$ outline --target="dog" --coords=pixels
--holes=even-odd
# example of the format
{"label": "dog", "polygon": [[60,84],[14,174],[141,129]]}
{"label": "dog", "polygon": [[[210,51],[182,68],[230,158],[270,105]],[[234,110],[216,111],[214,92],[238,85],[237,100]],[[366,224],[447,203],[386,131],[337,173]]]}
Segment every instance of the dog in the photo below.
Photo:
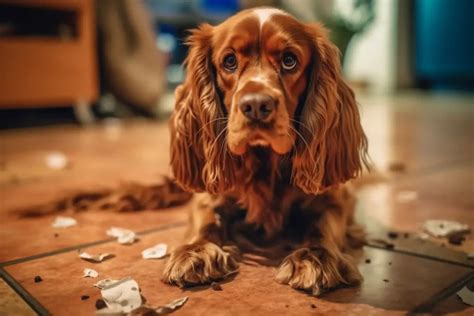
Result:
{"label": "dog", "polygon": [[350,188],[345,182],[358,176],[367,164],[367,140],[362,128],[354,93],[341,76],[339,51],[330,41],[324,27],[319,24],[304,24],[282,10],[271,8],[258,8],[241,11],[215,27],[205,23],[193,30],[187,40],[189,51],[185,64],[187,72],[185,80],[175,91],[176,103],[170,122],[171,142],[171,169],[178,184],[187,191],[196,193],[192,211],[189,240],[172,252],[164,270],[163,282],[180,286],[202,284],[223,278],[238,268],[236,255],[224,249],[227,227],[221,220],[242,213],[245,224],[264,235],[264,240],[275,240],[284,235],[296,234],[297,248],[281,261],[276,274],[277,282],[318,294],[338,286],[359,284],[362,278],[352,257],[345,252],[352,239],[356,240],[353,217],[355,200]]}

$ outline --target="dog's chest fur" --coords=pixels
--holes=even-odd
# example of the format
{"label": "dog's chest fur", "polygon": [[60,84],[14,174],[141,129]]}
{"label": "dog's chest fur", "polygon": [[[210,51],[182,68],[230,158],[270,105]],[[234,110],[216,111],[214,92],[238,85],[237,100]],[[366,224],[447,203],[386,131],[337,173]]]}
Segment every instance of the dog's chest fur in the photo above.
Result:
{"label": "dog's chest fur", "polygon": [[237,190],[232,193],[241,207],[246,210],[246,214],[245,221],[250,224],[254,224],[264,229],[266,235],[271,236],[279,232],[283,227],[285,221],[295,201],[301,192],[292,186],[290,182],[291,163],[288,158],[278,156],[265,148],[257,147],[251,149],[246,155],[241,169],[238,175],[239,180]]}

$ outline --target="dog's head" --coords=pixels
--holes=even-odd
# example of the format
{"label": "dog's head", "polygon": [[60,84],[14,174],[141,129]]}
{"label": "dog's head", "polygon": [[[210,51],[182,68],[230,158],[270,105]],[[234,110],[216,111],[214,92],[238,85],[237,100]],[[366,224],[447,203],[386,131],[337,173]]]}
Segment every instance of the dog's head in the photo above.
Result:
{"label": "dog's head", "polygon": [[205,24],[194,30],[188,38],[189,54],[186,60],[187,74],[185,81],[176,91],[176,107],[171,122],[171,165],[177,181],[186,189],[219,193],[235,186],[237,161],[244,159],[249,148],[263,145],[278,155],[291,155],[293,183],[307,193],[317,193],[332,185],[338,184],[356,176],[361,170],[367,146],[353,92],[341,78],[338,50],[328,39],[325,29],[319,24],[308,25],[301,23],[283,11],[270,8],[260,8],[240,12],[216,27]]}

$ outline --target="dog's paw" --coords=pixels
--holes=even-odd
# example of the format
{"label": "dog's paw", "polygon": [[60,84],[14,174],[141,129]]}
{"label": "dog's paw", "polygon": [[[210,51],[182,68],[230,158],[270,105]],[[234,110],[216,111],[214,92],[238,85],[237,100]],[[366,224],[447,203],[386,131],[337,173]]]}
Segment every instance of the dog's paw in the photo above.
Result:
{"label": "dog's paw", "polygon": [[174,251],[171,255],[169,260],[166,264],[162,280],[167,283],[181,286],[203,284],[223,278],[237,270],[238,266],[232,255],[225,251],[214,243],[208,242],[203,243],[198,243],[182,246]]}
{"label": "dog's paw", "polygon": [[311,291],[314,295],[318,295],[341,284],[350,285],[357,285],[363,280],[356,266],[347,255],[341,253],[339,256],[331,256],[326,250],[320,249],[317,253],[312,251],[308,248],[304,248],[295,251],[284,259],[278,270],[276,277],[277,281],[283,284],[287,284],[296,289]]}

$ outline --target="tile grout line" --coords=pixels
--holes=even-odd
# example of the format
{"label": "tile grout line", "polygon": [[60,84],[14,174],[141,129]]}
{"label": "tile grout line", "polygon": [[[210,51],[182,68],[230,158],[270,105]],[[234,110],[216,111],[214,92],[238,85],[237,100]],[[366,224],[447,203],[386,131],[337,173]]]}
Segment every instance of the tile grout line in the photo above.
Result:
{"label": "tile grout line", "polygon": [[30,308],[39,315],[51,315],[49,311],[40,303],[20,284],[5,270],[0,266],[0,275],[3,280],[27,303]]}
{"label": "tile grout line", "polygon": [[[59,254],[90,247],[111,242],[117,240],[114,238],[109,238],[103,240],[77,245],[35,255],[16,259],[10,261],[0,262],[0,268],[8,266],[26,262],[35,260]],[[399,253],[422,258],[469,268],[473,268],[474,264],[472,265],[467,264],[449,260],[431,256],[409,251],[396,249],[388,249],[385,247],[368,244],[364,246],[373,248],[385,250]],[[142,231],[137,233],[139,235],[146,235],[151,233],[169,229],[183,226],[188,222],[184,221],[178,222]]]}
{"label": "tile grout line", "polygon": [[393,249],[389,249],[383,246],[381,246],[373,245],[369,244],[364,245],[371,248],[381,249],[384,250],[412,256],[440,262],[451,264],[468,268],[474,268],[474,264],[470,265],[465,263],[458,262],[440,258],[418,253],[405,250]]}
{"label": "tile grout line", "polygon": [[[31,256],[24,257],[0,263],[0,268],[35,260],[60,254],[72,251],[90,247],[116,241],[116,238],[109,238],[101,240],[69,247],[63,248],[48,252],[38,254]],[[181,221],[146,230],[137,233],[137,235],[141,236],[160,231],[183,226],[186,224],[186,221]]]}
{"label": "tile grout line", "polygon": [[417,315],[421,313],[429,313],[437,304],[446,299],[457,292],[463,287],[471,281],[474,281],[474,272],[471,271],[460,278],[437,293],[436,293],[429,299],[423,303],[416,306],[410,311],[409,310],[408,315]]}

